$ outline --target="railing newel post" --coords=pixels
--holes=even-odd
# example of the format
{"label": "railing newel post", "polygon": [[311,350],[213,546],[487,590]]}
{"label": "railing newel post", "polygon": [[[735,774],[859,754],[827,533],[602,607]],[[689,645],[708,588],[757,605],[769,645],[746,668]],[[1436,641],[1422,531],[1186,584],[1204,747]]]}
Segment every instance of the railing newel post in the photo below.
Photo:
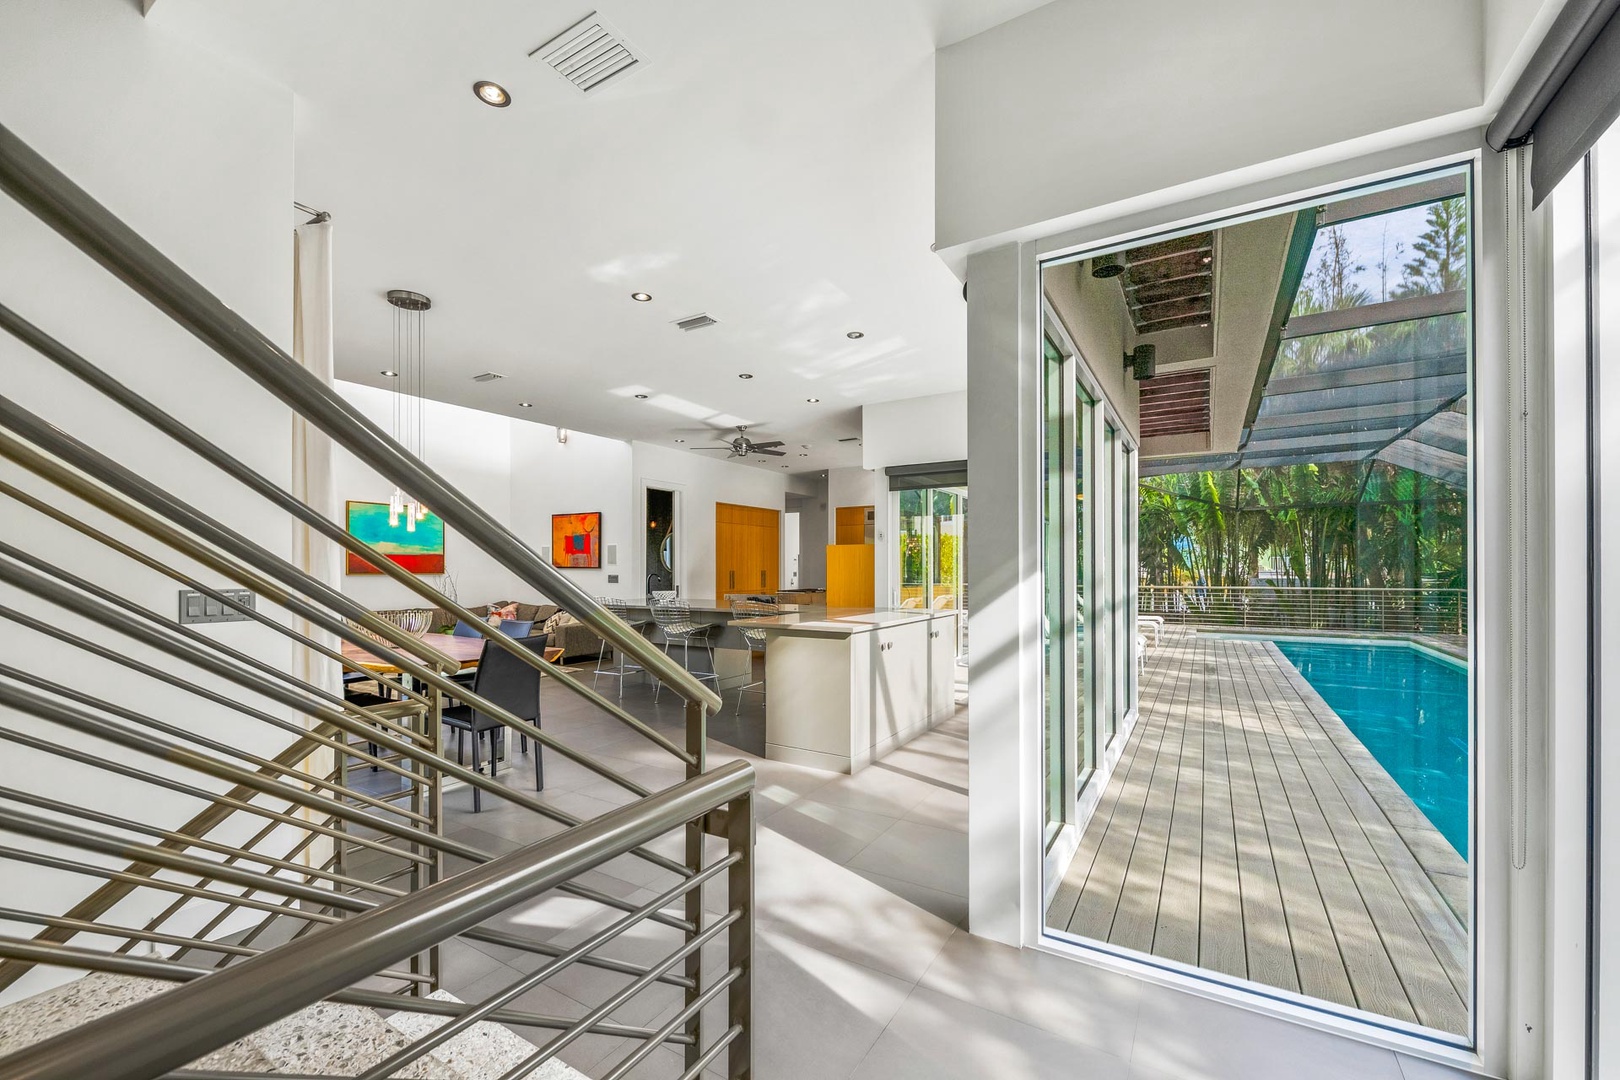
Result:
{"label": "railing newel post", "polygon": [[727,826],[728,853],[738,858],[728,871],[728,910],[741,911],[743,916],[728,929],[728,967],[740,969],[740,975],[728,989],[728,1028],[737,1027],[741,1032],[728,1048],[729,1060],[727,1073],[729,1080],[752,1080],[752,951],[754,931],[754,881],[755,791],[751,790],[733,801],[728,809]]}

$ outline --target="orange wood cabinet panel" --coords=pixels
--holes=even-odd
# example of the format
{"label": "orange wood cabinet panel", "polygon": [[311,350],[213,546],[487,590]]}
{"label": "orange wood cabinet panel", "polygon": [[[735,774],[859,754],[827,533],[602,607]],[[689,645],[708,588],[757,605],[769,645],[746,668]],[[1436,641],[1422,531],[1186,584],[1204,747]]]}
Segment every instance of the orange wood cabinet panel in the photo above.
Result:
{"label": "orange wood cabinet panel", "polygon": [[869,506],[844,506],[835,508],[835,543],[839,545],[854,544],[867,544],[866,528],[867,514],[875,508]]}
{"label": "orange wood cabinet panel", "polygon": [[826,548],[827,570],[827,606],[832,607],[873,607],[875,600],[875,547],[863,543],[830,545]]}
{"label": "orange wood cabinet panel", "polygon": [[729,593],[774,593],[779,588],[780,544],[780,510],[725,503],[717,503],[715,553],[716,581],[715,597],[722,598]]}

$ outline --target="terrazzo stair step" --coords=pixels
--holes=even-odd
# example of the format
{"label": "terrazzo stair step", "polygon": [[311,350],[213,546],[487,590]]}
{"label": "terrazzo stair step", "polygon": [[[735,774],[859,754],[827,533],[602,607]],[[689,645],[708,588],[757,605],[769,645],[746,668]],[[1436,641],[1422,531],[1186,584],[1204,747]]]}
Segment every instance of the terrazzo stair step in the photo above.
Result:
{"label": "terrazzo stair step", "polygon": [[[519,1064],[535,1051],[536,1046],[503,1025],[482,1021],[434,1049],[433,1055],[454,1067],[465,1080],[495,1080]],[[422,1037],[446,1022],[448,1018],[419,1013],[397,1012],[388,1017],[388,1022],[412,1040]],[[525,1080],[588,1080],[587,1076],[554,1057],[526,1076]],[[432,999],[456,1002],[462,1000],[443,990],[430,994]]]}
{"label": "terrazzo stair step", "polygon": [[[407,1024],[391,1025],[377,1011],[365,1007],[323,1002],[268,1026],[191,1063],[190,1067],[247,1073],[284,1072],[311,1075],[355,1075],[408,1045],[414,1037],[406,1035]],[[165,991],[172,984],[127,976],[94,973],[0,1009],[0,1057]],[[483,1080],[500,1075],[534,1048],[504,1027],[485,1033],[475,1028],[393,1075],[404,1080]],[[532,1075],[545,1080],[573,1080],[580,1073],[541,1070]],[[501,1034],[529,1048],[513,1058]],[[428,1020],[421,1030],[430,1030],[441,1018],[418,1018]],[[465,1066],[442,1056],[446,1053],[465,1061]]]}

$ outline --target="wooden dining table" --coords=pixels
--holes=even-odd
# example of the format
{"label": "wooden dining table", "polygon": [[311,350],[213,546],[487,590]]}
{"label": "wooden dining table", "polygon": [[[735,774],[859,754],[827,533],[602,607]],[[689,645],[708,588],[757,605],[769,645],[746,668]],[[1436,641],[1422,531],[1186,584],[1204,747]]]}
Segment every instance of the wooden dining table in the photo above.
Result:
{"label": "wooden dining table", "polygon": [[[463,636],[433,632],[420,635],[421,640],[430,647],[459,662],[461,670],[477,667],[485,639],[481,636]],[[345,659],[376,674],[400,674],[400,668],[392,662],[378,656],[355,644],[345,641],[340,648]],[[557,663],[563,656],[562,648],[546,648],[541,655],[548,663]]]}

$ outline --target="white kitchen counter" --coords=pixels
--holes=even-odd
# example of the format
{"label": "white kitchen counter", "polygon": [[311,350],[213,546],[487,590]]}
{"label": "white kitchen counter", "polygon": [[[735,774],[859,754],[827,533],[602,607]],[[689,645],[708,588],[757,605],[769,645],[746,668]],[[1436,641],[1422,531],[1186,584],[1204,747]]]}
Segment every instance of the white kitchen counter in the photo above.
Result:
{"label": "white kitchen counter", "polygon": [[766,632],[766,755],[773,760],[845,772],[856,772],[955,712],[956,610],[906,609],[811,609],[800,612],[732,622]]}

